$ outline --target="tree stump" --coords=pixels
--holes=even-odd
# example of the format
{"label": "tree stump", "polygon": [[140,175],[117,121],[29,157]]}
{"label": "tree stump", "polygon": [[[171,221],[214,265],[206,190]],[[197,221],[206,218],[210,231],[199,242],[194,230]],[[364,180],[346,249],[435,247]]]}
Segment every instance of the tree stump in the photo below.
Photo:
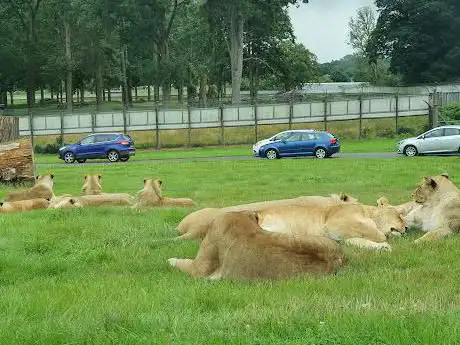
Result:
{"label": "tree stump", "polygon": [[19,139],[19,125],[18,118],[10,117],[0,117],[0,183],[23,182],[34,182],[34,161],[32,145],[30,139],[26,138]]}

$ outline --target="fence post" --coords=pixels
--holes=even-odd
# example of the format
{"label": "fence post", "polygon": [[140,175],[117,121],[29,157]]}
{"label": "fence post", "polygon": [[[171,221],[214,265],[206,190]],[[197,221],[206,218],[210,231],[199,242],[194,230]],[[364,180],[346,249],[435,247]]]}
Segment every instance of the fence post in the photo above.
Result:
{"label": "fence post", "polygon": [[220,137],[220,143],[221,145],[225,145],[224,128],[224,109],[222,105],[221,105],[219,109],[220,128],[221,132]]}
{"label": "fence post", "polygon": [[254,103],[254,114],[255,130],[255,140],[257,143],[258,139],[258,116],[257,111],[258,113],[257,103]]}
{"label": "fence post", "polygon": [[432,115],[432,128],[438,127],[439,123],[439,113],[440,109],[439,94],[438,92],[434,92],[433,95]]}
{"label": "fence post", "polygon": [[395,99],[396,102],[395,107],[395,124],[396,134],[399,134],[399,94],[396,94]]}
{"label": "fence post", "polygon": [[161,146],[160,145],[160,141],[159,124],[159,112],[158,105],[156,105],[155,108],[155,116],[156,122],[155,120],[156,128],[156,149],[159,150],[160,150]]}
{"label": "fence post", "polygon": [[359,97],[359,140],[363,139],[362,138],[362,125],[363,107],[363,99],[361,94]]}
{"label": "fence post", "polygon": [[93,134],[95,131],[96,123],[96,119],[97,115],[93,110],[91,113],[91,129]]}
{"label": "fence post", "polygon": [[61,145],[65,144],[64,143],[64,113],[61,109],[60,116],[60,137]]}
{"label": "fence post", "polygon": [[187,107],[188,111],[188,147],[191,148],[191,107],[189,106]]}
{"label": "fence post", "polygon": [[328,121],[327,117],[328,109],[328,101],[327,96],[326,94],[324,101],[324,130],[327,131],[328,129]]}
{"label": "fence post", "polygon": [[293,112],[293,104],[292,100],[290,100],[289,109],[289,130],[293,129],[292,128]]}

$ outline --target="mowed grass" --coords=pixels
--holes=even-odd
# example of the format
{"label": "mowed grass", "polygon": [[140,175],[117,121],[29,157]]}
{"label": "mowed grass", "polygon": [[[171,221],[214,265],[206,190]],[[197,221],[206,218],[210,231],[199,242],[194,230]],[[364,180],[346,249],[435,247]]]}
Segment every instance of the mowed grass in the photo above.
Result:
{"label": "mowed grass", "polygon": [[[378,253],[346,247],[350,263],[336,275],[327,277],[305,277],[279,282],[212,282],[194,279],[168,266],[166,260],[171,257],[194,257],[198,247],[196,242],[161,243],[156,240],[174,236],[176,224],[193,209],[154,209],[140,212],[122,208],[43,211],[0,216],[0,344],[319,344],[456,344],[460,338],[460,272],[459,237],[417,247],[412,242],[418,233],[399,239],[392,239],[393,253]],[[145,177],[161,177],[164,182],[164,195],[191,197],[202,207],[231,205],[246,202],[310,195],[324,195],[345,191],[372,205],[379,196],[386,196],[393,204],[405,202],[422,176],[449,171],[454,182],[460,184],[458,157],[418,157],[414,159],[317,160],[227,161],[105,165],[101,166],[80,165],[38,169],[40,173],[55,173],[55,194],[79,193],[84,173],[102,173],[104,190],[108,192],[137,192]],[[4,187],[0,192],[0,200],[7,191]]]}
{"label": "mowed grass", "polygon": [[[184,148],[179,149],[143,150],[137,150],[136,155],[130,159],[132,161],[152,160],[171,159],[192,158],[238,156],[248,156],[252,155],[252,145],[236,145],[234,146],[212,147]],[[348,153],[391,152],[395,152],[398,139],[370,139],[359,141],[342,141],[341,152]],[[64,162],[57,157],[57,154],[36,154],[35,159],[37,163],[48,164]],[[108,160],[90,160],[97,162],[103,162]]]}

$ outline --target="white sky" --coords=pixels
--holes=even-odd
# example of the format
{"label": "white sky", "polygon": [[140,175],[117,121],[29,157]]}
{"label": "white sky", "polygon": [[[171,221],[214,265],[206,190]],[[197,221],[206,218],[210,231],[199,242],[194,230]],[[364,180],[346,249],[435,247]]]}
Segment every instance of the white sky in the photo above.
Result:
{"label": "white sky", "polygon": [[373,0],[310,0],[310,4],[303,4],[298,8],[293,7],[289,10],[291,17],[295,35],[296,35],[298,42],[302,43],[313,53],[317,55],[318,59],[321,63],[339,59],[344,56],[352,52],[351,48],[347,45],[348,33],[348,22],[350,18],[356,15],[357,10],[361,7],[370,5],[374,6]]}

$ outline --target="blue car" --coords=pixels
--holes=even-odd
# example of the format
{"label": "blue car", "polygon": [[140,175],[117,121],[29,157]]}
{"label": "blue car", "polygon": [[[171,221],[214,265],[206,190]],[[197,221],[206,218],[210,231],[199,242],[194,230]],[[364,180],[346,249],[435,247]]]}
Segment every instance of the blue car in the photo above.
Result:
{"label": "blue car", "polygon": [[135,151],[134,142],[130,136],[122,133],[106,133],[102,134],[95,134],[85,137],[75,144],[67,145],[59,149],[59,158],[63,160],[66,163],[73,163],[76,161],[83,164],[88,159],[95,159],[106,158],[111,162],[123,161],[128,161],[130,157],[135,155]]}
{"label": "blue car", "polygon": [[290,130],[279,133],[271,138],[260,141],[253,145],[253,152],[256,157],[266,158],[271,160],[283,157],[306,156],[314,156],[320,159],[327,158],[340,151],[340,140],[330,133],[325,131],[309,130]]}

